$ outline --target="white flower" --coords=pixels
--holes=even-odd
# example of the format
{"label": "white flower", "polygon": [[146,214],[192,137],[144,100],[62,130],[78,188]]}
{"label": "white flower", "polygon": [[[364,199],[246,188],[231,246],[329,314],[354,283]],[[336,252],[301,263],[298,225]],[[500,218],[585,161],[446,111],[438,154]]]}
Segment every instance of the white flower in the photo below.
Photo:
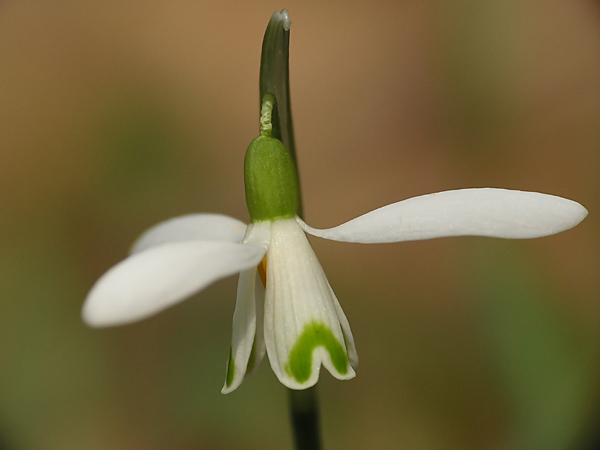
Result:
{"label": "white flower", "polygon": [[316,384],[322,365],[337,379],[354,378],[358,360],[349,324],[304,233],[334,240],[361,243],[380,243],[463,235],[474,235],[508,238],[530,238],[550,235],[573,227],[587,215],[587,211],[576,202],[544,194],[496,189],[467,189],[420,196],[380,208],[334,228],[321,230],[309,227],[297,215],[300,197],[296,168],[285,146],[271,135],[271,115],[275,99],[268,93],[262,104],[260,136],[253,140],[247,150],[244,163],[246,201],[251,220],[248,226],[232,218],[213,214],[191,215],[173,219],[148,230],[134,245],[131,256],[108,271],[92,288],[83,307],[83,318],[90,326],[108,326],[129,323],[148,317],[191,296],[221,278],[240,273],[233,323],[232,343],[223,393],[234,391],[267,353],[274,373],[284,385],[292,389],[304,389]]}
{"label": "white flower", "polygon": [[270,220],[253,220],[249,226],[227,216],[211,214],[190,215],[170,220],[148,230],[135,244],[129,257],[111,269],[98,280],[87,297],[83,309],[83,318],[90,326],[109,326],[129,323],[146,318],[191,296],[221,278],[240,273],[233,323],[232,345],[225,385],[222,392],[227,393],[236,389],[267,352],[272,369],[283,384],[292,389],[308,388],[317,382],[321,364],[337,379],[348,379],[355,376],[357,357],[349,324],[304,233],[332,240],[363,243],[395,242],[452,236],[471,235],[507,238],[534,238],[558,233],[576,225],[587,216],[586,208],[573,201],[539,193],[483,188],[450,191],[416,197],[380,208],[334,228],[322,230],[311,228],[297,217],[274,218]]}

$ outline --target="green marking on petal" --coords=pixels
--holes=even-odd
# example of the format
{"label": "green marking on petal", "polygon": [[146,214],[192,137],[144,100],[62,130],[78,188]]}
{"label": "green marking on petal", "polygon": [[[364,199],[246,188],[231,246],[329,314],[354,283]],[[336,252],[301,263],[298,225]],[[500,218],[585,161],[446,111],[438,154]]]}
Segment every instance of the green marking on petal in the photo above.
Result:
{"label": "green marking on petal", "polygon": [[256,361],[256,337],[253,342],[253,343],[246,372],[247,374],[251,372],[254,368]]}
{"label": "green marking on petal", "polygon": [[230,352],[226,373],[226,387],[230,387],[233,381],[235,374],[235,362],[233,357],[232,348],[230,348]]}
{"label": "green marking on petal", "polygon": [[348,371],[348,358],[345,349],[339,341],[333,334],[330,328],[323,323],[313,321],[305,326],[296,343],[290,353],[289,360],[285,367],[286,372],[297,381],[300,383],[306,382],[310,377],[312,369],[312,363],[313,351],[318,347],[324,347],[328,352],[335,368],[340,374],[345,375]]}

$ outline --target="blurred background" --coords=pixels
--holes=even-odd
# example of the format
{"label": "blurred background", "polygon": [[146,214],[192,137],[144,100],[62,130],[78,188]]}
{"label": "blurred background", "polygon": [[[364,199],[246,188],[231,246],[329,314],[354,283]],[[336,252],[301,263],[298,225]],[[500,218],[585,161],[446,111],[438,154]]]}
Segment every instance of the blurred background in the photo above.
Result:
{"label": "blurred background", "polygon": [[311,240],[353,328],[361,362],[356,379],[340,383],[323,372],[319,385],[325,446],[328,450],[392,448],[418,450],[551,450],[595,448],[600,428],[600,176],[600,2],[551,0],[318,2],[314,1],[86,1],[39,2],[3,0],[0,4],[0,446],[1,450],[292,449],[285,393],[265,361],[256,375],[230,396],[220,394],[229,348],[236,279],[227,279],[162,314],[135,325],[99,330],[85,328],[80,319],[81,303],[97,277],[126,256],[130,244],[143,230],[164,219],[191,212],[220,212],[246,221],[242,171],[244,151],[258,129],[258,70],[262,36],[272,11],[288,8],[291,16],[291,89],[306,220],[315,227],[330,227],[387,203],[439,190],[487,186],[538,191],[575,199],[588,208],[590,215],[579,227],[556,236],[528,241],[459,238],[369,246]]}

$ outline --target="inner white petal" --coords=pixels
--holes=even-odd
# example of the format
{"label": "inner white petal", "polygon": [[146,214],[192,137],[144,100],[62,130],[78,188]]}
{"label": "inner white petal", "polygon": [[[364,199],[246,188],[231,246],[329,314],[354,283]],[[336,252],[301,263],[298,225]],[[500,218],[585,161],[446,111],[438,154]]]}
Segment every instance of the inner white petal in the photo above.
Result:
{"label": "inner white petal", "polygon": [[[282,383],[293,389],[303,389],[314,385],[318,379],[321,363],[338,379],[351,379],[355,374],[348,360],[348,352],[336,305],[337,301],[316,256],[305,235],[294,218],[272,222],[271,242],[267,254],[267,268],[265,306],[265,339],[267,351],[272,368]],[[304,357],[302,364],[303,374],[294,373],[295,353]]]}
{"label": "inner white petal", "polygon": [[[226,379],[221,392],[225,394],[229,393],[236,389],[244,380],[258,365],[264,356],[265,350],[262,326],[262,319],[264,296],[264,289],[258,276],[256,265],[240,274],[238,284],[236,304],[233,318],[232,339],[232,344],[227,367]],[[247,234],[244,240],[244,244],[265,249],[270,237],[270,222],[261,222],[249,225]]]}
{"label": "inner white petal", "polygon": [[247,367],[255,340],[257,316],[256,311],[255,286],[257,275],[257,269],[254,267],[241,273],[238,283],[237,296],[236,304],[233,317],[232,342],[230,353],[227,365],[226,380],[221,392],[225,394],[229,393],[236,389],[242,382],[245,378]]}
{"label": "inner white petal", "polygon": [[587,215],[587,210],[577,202],[555,196],[533,192],[488,188],[447,191],[416,197],[382,207],[358,217],[337,227],[326,229],[316,229],[307,225],[299,219],[300,224],[306,232],[319,237],[340,241],[362,243],[383,243],[466,235],[519,239],[540,237],[555,234],[573,227],[582,221]]}

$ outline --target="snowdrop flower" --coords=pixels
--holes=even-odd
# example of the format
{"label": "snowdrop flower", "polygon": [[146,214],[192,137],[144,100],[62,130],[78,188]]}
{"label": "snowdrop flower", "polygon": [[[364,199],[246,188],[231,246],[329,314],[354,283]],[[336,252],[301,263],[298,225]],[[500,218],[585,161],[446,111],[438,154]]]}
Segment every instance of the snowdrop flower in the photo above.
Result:
{"label": "snowdrop flower", "polygon": [[379,208],[334,228],[318,230],[307,225],[298,217],[299,189],[294,164],[284,145],[270,134],[270,109],[266,108],[261,119],[261,135],[250,144],[244,162],[246,197],[251,220],[248,226],[233,218],[215,214],[196,214],[173,219],[155,226],[142,235],[134,245],[130,256],[112,268],[98,280],[87,297],[82,314],[86,324],[98,327],[126,324],[149,317],[197,293],[215,281],[239,273],[236,305],[233,320],[232,342],[223,393],[234,391],[258,365],[266,352],[273,370],[281,383],[292,389],[304,389],[315,385],[322,365],[336,378],[344,380],[354,377],[358,359],[349,323],[304,233],[331,240],[360,243],[384,243],[467,235],[506,238],[533,238],[555,234],[575,226],[587,216],[586,208],[573,201],[539,193],[487,188],[454,190],[416,197]]}

